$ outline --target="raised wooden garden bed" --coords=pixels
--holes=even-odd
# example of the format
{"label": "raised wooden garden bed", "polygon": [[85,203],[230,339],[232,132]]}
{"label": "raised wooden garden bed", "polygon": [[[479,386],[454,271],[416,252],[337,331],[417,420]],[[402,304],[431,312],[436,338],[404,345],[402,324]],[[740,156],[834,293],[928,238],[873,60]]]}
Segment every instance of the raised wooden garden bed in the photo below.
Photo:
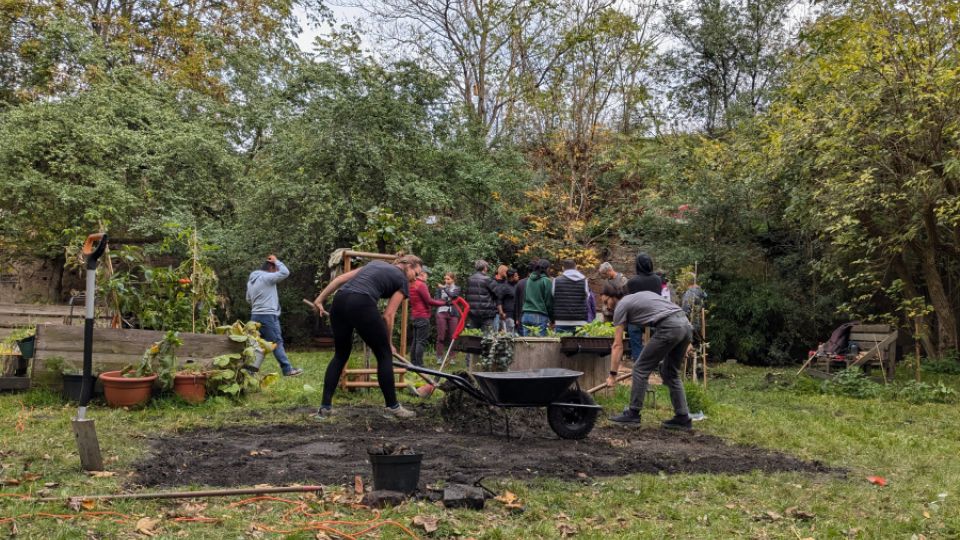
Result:
{"label": "raised wooden garden bed", "polygon": [[471,354],[482,354],[484,351],[482,343],[483,336],[460,336],[455,340],[453,347],[454,350]]}
{"label": "raised wooden garden bed", "polygon": [[[37,328],[36,351],[32,367],[33,384],[38,386],[57,387],[62,384],[59,369],[59,361],[50,362],[56,358],[61,358],[77,367],[82,366],[83,352],[83,326],[44,325]],[[165,332],[145,330],[127,330],[103,328],[95,328],[93,340],[93,370],[95,374],[123,369],[126,365],[138,363],[147,347],[163,338]],[[179,333],[183,344],[177,351],[178,360],[182,363],[193,361],[201,365],[209,365],[213,358],[222,354],[239,353],[243,348],[243,344],[234,342],[224,335],[184,333]]]}

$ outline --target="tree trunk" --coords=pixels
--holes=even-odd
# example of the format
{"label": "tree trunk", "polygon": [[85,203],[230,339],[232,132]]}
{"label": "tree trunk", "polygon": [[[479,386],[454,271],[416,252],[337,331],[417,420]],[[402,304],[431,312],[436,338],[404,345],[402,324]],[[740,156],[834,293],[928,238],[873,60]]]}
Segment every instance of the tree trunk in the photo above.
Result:
{"label": "tree trunk", "polygon": [[[895,256],[892,262],[894,271],[903,284],[903,290],[907,298],[914,298],[922,296],[917,289],[915,285],[911,274],[904,259],[902,254]],[[928,357],[933,357],[937,355],[937,351],[932,340],[930,338],[929,334],[914,335],[914,339],[921,343]]]}
{"label": "tree trunk", "polygon": [[940,339],[938,343],[938,352],[942,353],[948,350],[957,348],[957,319],[937,267],[936,254],[932,239],[928,238],[921,250],[921,267],[940,330]]}

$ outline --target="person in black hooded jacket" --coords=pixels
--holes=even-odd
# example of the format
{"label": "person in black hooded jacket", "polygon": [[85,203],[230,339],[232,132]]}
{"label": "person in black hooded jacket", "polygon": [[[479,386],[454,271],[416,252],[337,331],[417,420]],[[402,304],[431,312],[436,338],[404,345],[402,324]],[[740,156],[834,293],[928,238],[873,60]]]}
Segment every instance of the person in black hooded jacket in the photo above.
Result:
{"label": "person in black hooded jacket", "polygon": [[[627,283],[627,290],[630,295],[642,291],[654,292],[659,295],[662,290],[662,280],[654,273],[652,258],[644,252],[637,254],[635,265],[636,275],[630,278]],[[643,350],[643,339],[644,327],[640,325],[629,324],[627,330],[629,341],[631,358],[635,361]]]}
{"label": "person in black hooded jacket", "polygon": [[630,278],[627,283],[627,288],[629,295],[641,291],[647,291],[661,294],[662,284],[660,277],[655,274],[653,270],[653,263],[652,259],[648,254],[641,252],[636,258],[635,267],[636,275]]}

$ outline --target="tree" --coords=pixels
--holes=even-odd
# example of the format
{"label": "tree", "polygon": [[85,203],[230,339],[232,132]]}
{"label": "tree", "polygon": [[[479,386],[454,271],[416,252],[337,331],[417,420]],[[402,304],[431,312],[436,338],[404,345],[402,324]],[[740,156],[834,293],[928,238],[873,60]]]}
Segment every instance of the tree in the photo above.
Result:
{"label": "tree", "polygon": [[777,80],[782,72],[784,52],[789,44],[787,23],[793,0],[694,0],[690,5],[679,3],[667,8],[665,16],[665,29],[678,45],[664,55],[664,65],[672,98],[687,119],[699,122],[709,134],[722,129],[732,129],[739,119],[750,117],[762,109],[777,86]]}
{"label": "tree", "polygon": [[960,131],[960,84],[956,75],[960,57],[957,40],[960,31],[955,4],[925,0],[903,2],[855,2],[847,12],[824,17],[808,31],[804,47],[791,70],[788,86],[769,114],[770,154],[788,183],[791,215],[830,246],[819,268],[839,286],[846,285],[853,293],[852,308],[878,308],[921,297],[934,307],[937,339],[924,342],[930,356],[958,347],[957,311],[960,305],[957,275],[960,268],[960,149],[955,135]]}
{"label": "tree", "polygon": [[227,195],[236,174],[236,155],[224,136],[224,126],[215,118],[215,108],[207,98],[141,77],[137,72],[126,68],[94,84],[88,91],[58,101],[29,103],[4,112],[0,118],[0,215],[0,241],[22,256],[61,257],[72,230],[87,232],[106,224],[113,236],[147,238],[159,233],[167,220],[194,223],[222,218],[231,211]]}

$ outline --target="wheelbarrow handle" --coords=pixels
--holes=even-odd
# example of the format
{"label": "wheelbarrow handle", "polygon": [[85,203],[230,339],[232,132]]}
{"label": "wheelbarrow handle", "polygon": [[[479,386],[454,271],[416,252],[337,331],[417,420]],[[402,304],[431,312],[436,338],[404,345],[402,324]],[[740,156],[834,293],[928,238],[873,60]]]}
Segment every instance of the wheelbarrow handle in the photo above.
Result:
{"label": "wheelbarrow handle", "polygon": [[96,268],[97,262],[104,252],[107,246],[108,238],[107,233],[96,233],[88,235],[82,249],[82,252],[86,261],[86,266],[88,270],[92,270]]}
{"label": "wheelbarrow handle", "polygon": [[414,365],[403,361],[394,360],[393,365],[421,375],[429,375],[451,381],[457,387],[470,395],[476,399],[485,403],[491,404],[495,403],[479,389],[461,376]]}

